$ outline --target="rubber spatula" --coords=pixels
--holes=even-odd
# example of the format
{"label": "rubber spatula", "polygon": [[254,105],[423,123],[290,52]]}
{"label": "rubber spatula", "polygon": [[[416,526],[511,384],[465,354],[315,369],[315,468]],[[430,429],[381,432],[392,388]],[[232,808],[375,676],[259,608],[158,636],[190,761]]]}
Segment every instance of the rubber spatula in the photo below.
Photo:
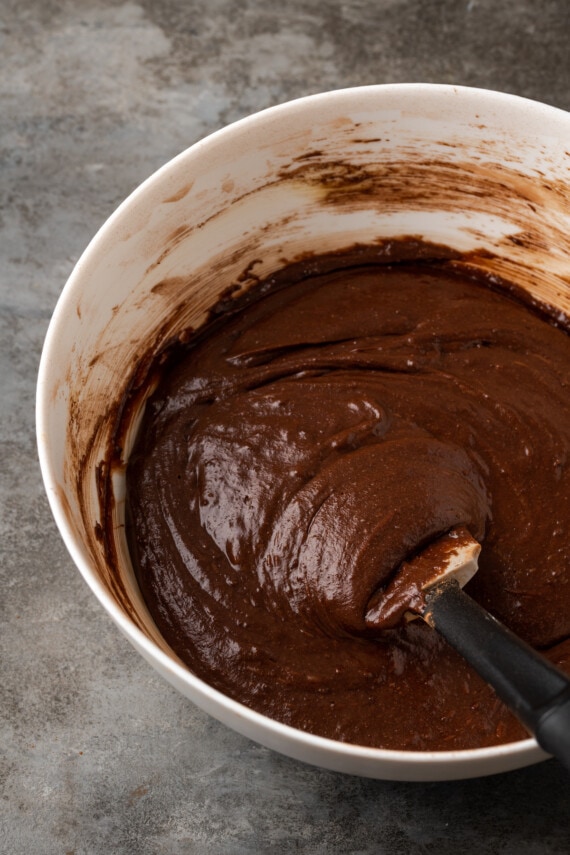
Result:
{"label": "rubber spatula", "polygon": [[409,620],[419,616],[446,639],[494,689],[499,697],[518,718],[546,752],[554,756],[570,771],[570,678],[524,642],[465,593],[462,588],[476,572],[480,546],[464,528],[451,532],[438,540],[404,566],[402,576],[383,592],[382,605],[367,617],[371,620],[386,617],[393,624],[402,617]]}

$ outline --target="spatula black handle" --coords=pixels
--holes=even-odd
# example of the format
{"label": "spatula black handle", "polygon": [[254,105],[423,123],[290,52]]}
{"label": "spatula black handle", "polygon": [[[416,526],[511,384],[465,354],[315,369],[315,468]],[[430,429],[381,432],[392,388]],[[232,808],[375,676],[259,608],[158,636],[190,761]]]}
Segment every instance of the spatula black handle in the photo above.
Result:
{"label": "spatula black handle", "polygon": [[570,771],[570,678],[519,638],[467,595],[454,580],[447,580],[431,590],[426,597],[427,606],[423,616],[473,667],[495,690],[498,695],[535,737],[542,749],[557,757]]}

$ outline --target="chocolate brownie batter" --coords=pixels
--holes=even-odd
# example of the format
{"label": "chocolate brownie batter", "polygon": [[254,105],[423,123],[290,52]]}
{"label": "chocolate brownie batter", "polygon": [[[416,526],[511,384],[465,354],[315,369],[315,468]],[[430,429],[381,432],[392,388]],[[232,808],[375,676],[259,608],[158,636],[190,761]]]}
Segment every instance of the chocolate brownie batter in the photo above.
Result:
{"label": "chocolate brownie batter", "polygon": [[463,749],[522,739],[527,734],[478,676],[422,621],[388,627],[378,617],[382,595],[403,562],[444,533],[462,525],[483,544],[478,571],[468,591],[503,622],[566,670],[570,670],[570,340],[567,330],[515,297],[445,263],[362,264],[333,270],[328,264],[292,268],[277,283],[262,283],[239,310],[234,306],[216,319],[169,364],[147,406],[127,474],[127,530],[134,566],[146,602],[165,639],[196,674],[231,697],[275,719],[322,736],[370,746],[415,750]]}

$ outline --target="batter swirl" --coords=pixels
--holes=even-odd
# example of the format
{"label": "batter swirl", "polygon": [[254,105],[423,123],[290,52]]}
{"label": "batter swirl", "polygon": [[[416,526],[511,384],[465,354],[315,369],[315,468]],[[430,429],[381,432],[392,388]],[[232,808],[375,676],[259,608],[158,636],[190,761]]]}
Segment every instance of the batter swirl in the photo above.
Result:
{"label": "batter swirl", "polygon": [[478,573],[468,589],[491,612],[562,667],[570,670],[570,336],[514,298],[447,266],[419,264],[363,265],[303,276],[296,267],[286,287],[259,287],[256,299],[212,323],[165,372],[147,407],[127,474],[127,529],[134,566],[147,604],[165,639],[196,674],[233,698],[280,721],[327,737],[373,746],[419,750],[470,748],[525,738],[525,732],[484,683],[433,631],[419,622],[387,631],[375,625],[371,608],[403,560],[455,525],[464,525],[483,544]]}

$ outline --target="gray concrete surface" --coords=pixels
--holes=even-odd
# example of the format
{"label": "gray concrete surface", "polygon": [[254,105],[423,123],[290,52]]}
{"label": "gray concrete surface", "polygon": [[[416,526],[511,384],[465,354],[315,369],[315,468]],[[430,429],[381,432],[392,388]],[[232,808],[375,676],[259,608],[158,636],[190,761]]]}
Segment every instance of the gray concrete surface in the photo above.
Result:
{"label": "gray concrete surface", "polygon": [[285,759],[225,729],[176,694],[139,658],[106,617],[72,565],[52,521],[40,480],[34,438],[34,391],[39,354],[51,312],[69,272],[97,227],[136,185],[170,157],[209,132],[252,111],[308,93],[349,85],[399,81],[452,82],[505,90],[570,109],[570,7],[565,0],[482,0],[431,2],[427,0],[128,0],[3,0],[0,9],[0,377],[1,770],[0,852],[48,855],[187,853],[246,855],[253,853],[487,853],[541,855],[570,852],[569,804],[570,778],[554,761],[494,778],[446,784],[410,784],[369,781],[327,772]]}

